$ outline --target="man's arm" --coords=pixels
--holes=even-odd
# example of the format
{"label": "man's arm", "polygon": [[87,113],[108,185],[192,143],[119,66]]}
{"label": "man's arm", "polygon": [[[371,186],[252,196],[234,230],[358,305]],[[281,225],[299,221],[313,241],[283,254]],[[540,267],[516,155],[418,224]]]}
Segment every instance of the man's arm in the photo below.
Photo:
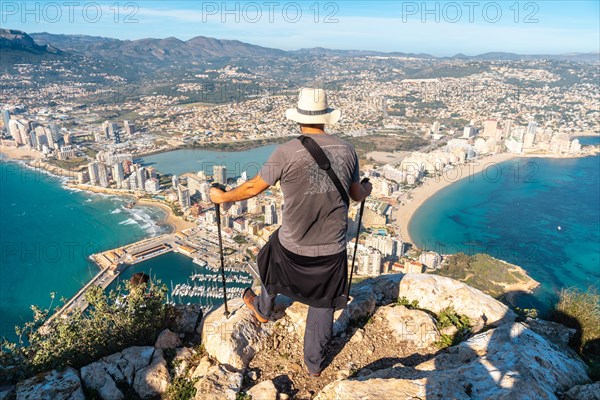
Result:
{"label": "man's arm", "polygon": [[257,176],[239,186],[231,191],[225,192],[217,188],[211,188],[210,193],[211,201],[216,204],[236,202],[248,199],[256,196],[266,190],[270,185],[257,175]]}

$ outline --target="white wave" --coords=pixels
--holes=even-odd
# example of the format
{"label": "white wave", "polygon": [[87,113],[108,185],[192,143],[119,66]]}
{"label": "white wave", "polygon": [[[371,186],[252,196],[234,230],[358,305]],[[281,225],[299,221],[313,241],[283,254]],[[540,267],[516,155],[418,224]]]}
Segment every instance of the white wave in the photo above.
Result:
{"label": "white wave", "polygon": [[114,210],[110,213],[113,214],[118,214],[122,212],[123,211],[119,208],[118,208]]}
{"label": "white wave", "polygon": [[137,225],[138,223],[137,221],[131,218],[128,218],[128,219],[119,223],[119,225]]}

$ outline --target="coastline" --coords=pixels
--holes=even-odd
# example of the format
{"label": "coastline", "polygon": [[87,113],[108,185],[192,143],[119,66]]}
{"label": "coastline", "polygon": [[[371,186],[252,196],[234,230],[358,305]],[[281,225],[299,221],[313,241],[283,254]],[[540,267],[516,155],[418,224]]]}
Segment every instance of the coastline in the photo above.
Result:
{"label": "coastline", "polygon": [[[154,221],[158,224],[167,225],[171,227],[172,233],[176,233],[195,226],[195,224],[175,215],[169,206],[160,202],[141,198],[131,192],[117,189],[104,188],[95,186],[77,184],[73,182],[67,182],[62,185],[64,189],[75,189],[98,194],[117,196],[134,200],[138,204],[149,207],[155,207],[160,209],[164,212],[166,216],[160,220]],[[9,161],[19,161],[23,162],[30,168],[42,170],[52,175],[65,178],[74,178],[74,174],[70,171],[46,163],[37,151],[20,147],[16,148],[10,147],[0,144],[0,153]]]}
{"label": "coastline", "polygon": [[417,210],[430,198],[439,191],[446,187],[476,174],[493,165],[515,158],[521,157],[524,155],[509,153],[500,153],[478,160],[474,163],[462,164],[456,167],[450,174],[458,177],[453,179],[447,176],[437,176],[424,181],[423,184],[409,192],[411,198],[406,204],[400,205],[395,209],[395,216],[396,224],[399,228],[403,241],[413,243],[408,229],[411,221]]}
{"label": "coastline", "polygon": [[408,242],[414,244],[409,232],[410,223],[415,213],[425,202],[439,191],[448,186],[467,178],[471,177],[487,168],[497,164],[517,158],[542,158],[567,159],[599,156],[600,150],[594,148],[585,152],[577,154],[566,154],[566,155],[546,153],[526,153],[522,154],[514,153],[500,153],[485,157],[466,164],[462,164],[458,166],[453,170],[441,176],[437,176],[430,178],[417,187],[408,192],[410,199],[407,203],[397,206],[395,218],[396,224],[399,227],[401,236],[404,242]]}

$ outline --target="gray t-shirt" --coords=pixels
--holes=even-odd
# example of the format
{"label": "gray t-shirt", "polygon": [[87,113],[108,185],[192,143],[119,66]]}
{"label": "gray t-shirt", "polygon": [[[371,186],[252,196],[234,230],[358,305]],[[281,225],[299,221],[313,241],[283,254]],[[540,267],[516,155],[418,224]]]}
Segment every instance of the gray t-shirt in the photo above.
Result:
{"label": "gray t-shirt", "polygon": [[[347,219],[348,209],[335,186],[325,171],[321,170],[312,157],[297,138],[279,146],[260,170],[259,174],[264,181],[274,186],[280,180],[284,199],[282,224],[279,234],[279,240],[286,249],[298,255],[314,257],[337,254],[345,250],[346,244]],[[307,134],[319,144],[329,159],[335,172],[347,192],[352,182],[359,182],[359,168],[357,155],[352,145],[334,136],[326,134]]]}

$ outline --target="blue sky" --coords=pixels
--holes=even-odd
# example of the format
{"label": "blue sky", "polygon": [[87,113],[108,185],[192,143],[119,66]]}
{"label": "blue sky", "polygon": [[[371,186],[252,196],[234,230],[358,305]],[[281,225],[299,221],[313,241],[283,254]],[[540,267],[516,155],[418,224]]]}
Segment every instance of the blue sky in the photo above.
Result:
{"label": "blue sky", "polygon": [[176,37],[185,40],[199,35],[227,39],[235,39],[264,46],[290,50],[312,47],[427,53],[441,57],[461,53],[472,55],[493,51],[515,52],[525,54],[585,52],[598,52],[600,47],[600,10],[599,1],[406,1],[227,1],[132,1],[122,0],[100,1],[58,0],[44,1],[0,0],[0,25],[6,28],[19,29],[29,32],[42,32],[92,35],[128,39]]}

